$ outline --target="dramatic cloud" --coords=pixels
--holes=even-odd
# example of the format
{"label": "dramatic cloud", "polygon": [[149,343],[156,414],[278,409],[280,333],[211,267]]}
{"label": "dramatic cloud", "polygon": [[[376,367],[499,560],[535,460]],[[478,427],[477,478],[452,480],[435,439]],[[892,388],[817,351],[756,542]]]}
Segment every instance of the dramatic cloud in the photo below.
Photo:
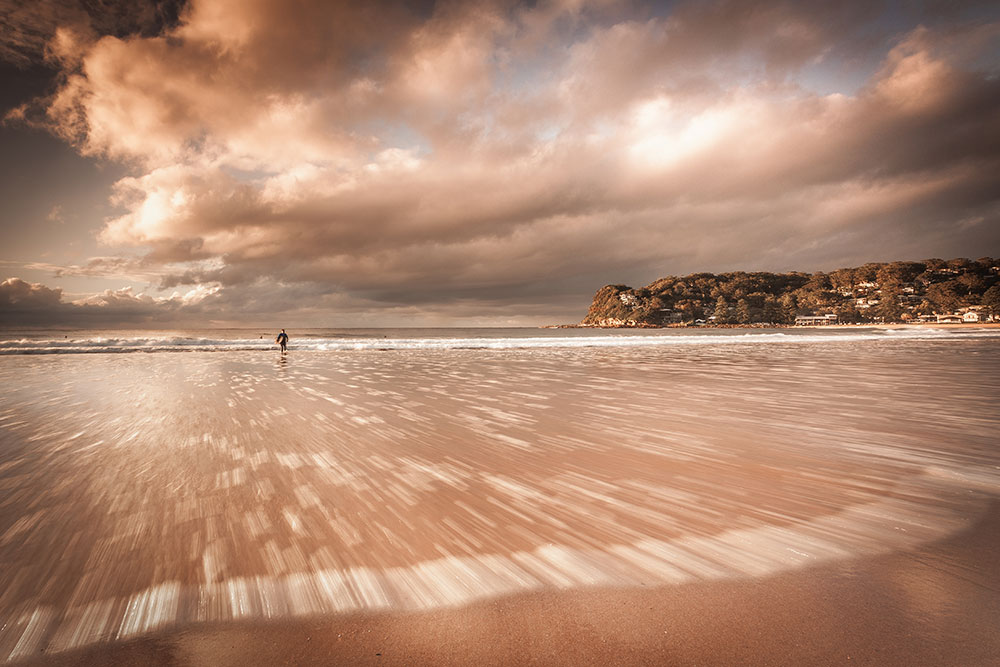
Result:
{"label": "dramatic cloud", "polygon": [[[164,296],[139,293],[128,287],[73,299],[67,299],[62,290],[14,278],[0,282],[0,327],[28,329],[40,327],[98,327],[121,326],[171,328],[214,326],[233,327],[272,326],[274,322],[306,321],[318,326],[381,326],[387,321],[416,322],[426,326],[511,326],[525,317],[544,318],[552,314],[549,306],[530,301],[514,302],[506,295],[490,300],[478,293],[473,300],[459,293],[443,294],[440,300],[448,314],[437,314],[416,306],[388,305],[333,291],[329,286],[312,283],[286,283],[263,280],[226,289],[201,285]],[[483,317],[484,302],[490,314]]]}
{"label": "dramatic cloud", "polygon": [[7,310],[31,311],[45,309],[61,302],[62,290],[49,288],[39,284],[31,284],[16,278],[10,278],[0,283],[0,309]]}
{"label": "dramatic cloud", "polygon": [[[61,25],[50,15],[35,22],[50,26],[46,54],[62,68],[62,82],[39,116],[26,107],[16,113],[74,143],[83,154],[128,163],[133,173],[117,183],[112,199],[123,213],[106,222],[99,239],[129,259],[106,257],[56,271],[58,275],[138,275],[161,288],[211,288],[218,309],[276,290],[275,303],[294,301],[305,311],[337,306],[357,315],[381,310],[387,323],[413,318],[496,317],[533,322],[582,316],[591,293],[603,284],[697,270],[827,268],[870,260],[979,254],[1000,242],[1000,82],[996,58],[1000,23],[982,18],[984,11],[906,12],[906,21],[887,26],[883,9],[870,3],[679,3],[664,15],[617,2],[445,3],[415,8],[404,5],[217,0],[189,2],[173,26],[158,6],[158,34],[133,17],[129,32]],[[844,72],[861,73],[856,86],[809,84],[817,77],[835,81]]]}
{"label": "dramatic cloud", "polygon": [[51,289],[38,283],[29,283],[18,278],[10,278],[0,283],[0,326],[25,328],[56,325],[67,326],[92,326],[113,323],[138,325],[151,324],[170,325],[204,321],[206,313],[211,313],[210,300],[218,290],[199,287],[182,294],[175,294],[167,298],[158,298],[143,294],[134,294],[131,288],[112,290],[74,301],[65,301],[61,289]]}

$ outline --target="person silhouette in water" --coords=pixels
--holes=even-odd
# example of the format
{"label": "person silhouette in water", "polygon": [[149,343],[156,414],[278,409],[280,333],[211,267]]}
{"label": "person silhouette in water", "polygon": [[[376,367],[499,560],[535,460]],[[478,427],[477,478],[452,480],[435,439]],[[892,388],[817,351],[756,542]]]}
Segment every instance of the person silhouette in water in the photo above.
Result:
{"label": "person silhouette in water", "polygon": [[276,342],[280,345],[281,352],[286,352],[287,346],[288,336],[283,328],[276,338]]}

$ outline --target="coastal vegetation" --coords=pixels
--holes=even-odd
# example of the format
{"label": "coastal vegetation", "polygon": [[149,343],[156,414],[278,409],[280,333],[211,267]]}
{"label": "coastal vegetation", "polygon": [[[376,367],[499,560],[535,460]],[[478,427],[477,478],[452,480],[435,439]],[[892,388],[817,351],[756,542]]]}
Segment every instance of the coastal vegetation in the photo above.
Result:
{"label": "coastal vegetation", "polygon": [[898,261],[813,273],[728,272],[719,274],[707,273],[664,277],[642,288],[634,289],[626,285],[607,285],[598,290],[587,315],[581,323],[585,326],[661,326],[686,323],[704,323],[721,325],[794,324],[797,317],[827,315],[831,321],[845,323],[906,322],[973,313],[975,320],[1000,319],[1000,260],[984,257],[977,260],[959,258],[950,260]]}

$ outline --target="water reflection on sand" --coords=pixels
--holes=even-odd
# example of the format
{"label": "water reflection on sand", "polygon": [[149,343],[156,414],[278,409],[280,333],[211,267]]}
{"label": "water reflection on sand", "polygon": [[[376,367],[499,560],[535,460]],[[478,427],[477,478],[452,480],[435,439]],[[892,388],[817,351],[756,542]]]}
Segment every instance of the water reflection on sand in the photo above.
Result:
{"label": "water reflection on sand", "polygon": [[1000,357],[993,340],[902,340],[621,349],[453,350],[273,353],[265,352],[6,357],[0,370],[0,660],[69,649],[191,622],[307,615],[377,609],[430,609],[505,594],[553,587],[661,585],[752,576],[916,547],[968,527],[1000,492],[997,442]]}

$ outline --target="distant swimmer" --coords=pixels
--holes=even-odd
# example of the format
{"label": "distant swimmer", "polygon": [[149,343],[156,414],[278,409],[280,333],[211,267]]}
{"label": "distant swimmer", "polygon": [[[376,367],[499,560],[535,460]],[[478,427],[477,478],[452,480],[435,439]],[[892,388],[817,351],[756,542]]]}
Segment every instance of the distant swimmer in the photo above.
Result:
{"label": "distant swimmer", "polygon": [[287,348],[288,336],[283,328],[276,338],[276,343],[278,343],[282,352],[285,352]]}

